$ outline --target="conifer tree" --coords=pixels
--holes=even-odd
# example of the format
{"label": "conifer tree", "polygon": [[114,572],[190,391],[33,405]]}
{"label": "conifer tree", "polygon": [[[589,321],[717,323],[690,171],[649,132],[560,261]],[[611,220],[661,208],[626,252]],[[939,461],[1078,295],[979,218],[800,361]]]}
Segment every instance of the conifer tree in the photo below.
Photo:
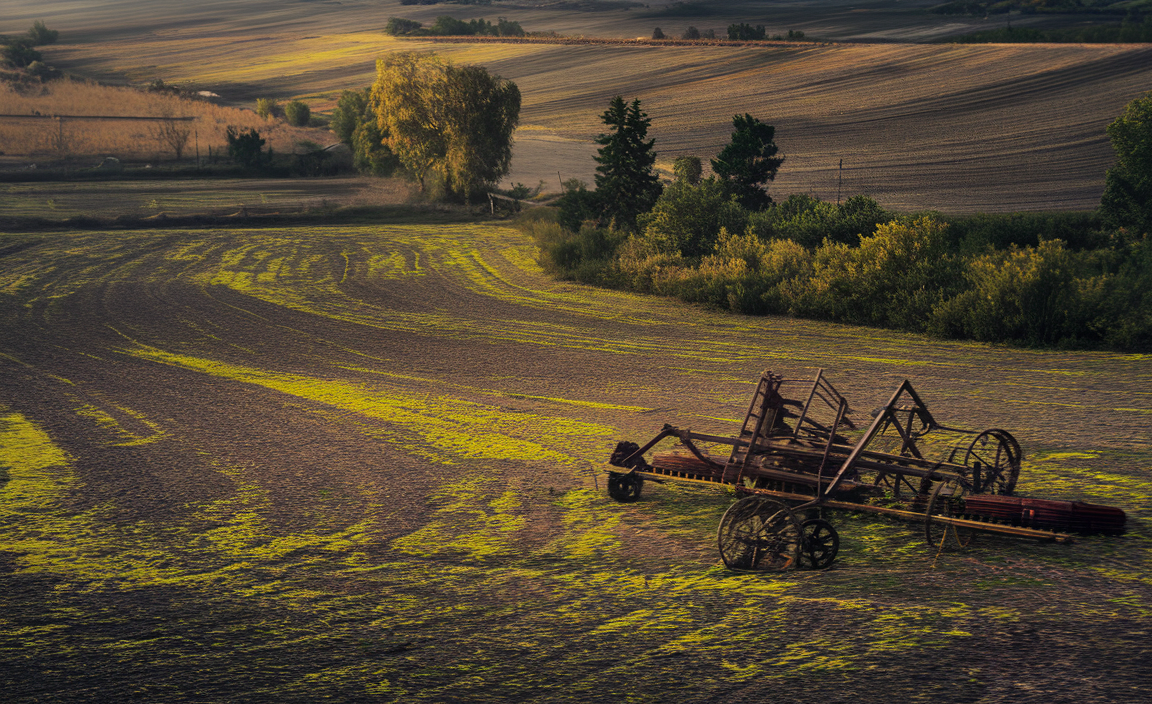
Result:
{"label": "conifer tree", "polygon": [[654,141],[646,139],[651,120],[640,108],[640,102],[637,98],[627,105],[620,95],[614,97],[601,119],[610,129],[595,140],[601,146],[595,159],[598,163],[595,179],[597,196],[602,208],[603,217],[617,230],[636,230],[636,216],[651,209],[662,190],[658,177],[653,171],[656,155],[653,149]]}

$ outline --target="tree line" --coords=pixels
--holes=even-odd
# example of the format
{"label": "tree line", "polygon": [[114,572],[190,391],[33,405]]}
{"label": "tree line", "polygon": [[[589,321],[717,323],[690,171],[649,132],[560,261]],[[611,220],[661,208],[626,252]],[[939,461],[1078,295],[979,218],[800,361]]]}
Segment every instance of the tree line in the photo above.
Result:
{"label": "tree line", "polygon": [[468,21],[459,20],[449,16],[439,16],[431,26],[426,28],[418,21],[394,17],[390,18],[385,28],[385,33],[394,36],[478,36],[523,37],[526,33],[517,21],[510,21],[500,16],[496,24],[481,18]]}
{"label": "tree line", "polygon": [[1152,159],[1152,93],[1132,102],[1107,130],[1118,159],[1107,175],[1100,208],[1096,212],[986,215],[946,218],[936,213],[898,214],[859,194],[838,205],[800,194],[775,203],[766,190],[783,161],[774,144],[774,128],[749,115],[734,115],[731,141],[710,162],[712,175],[703,179],[703,160],[688,155],[675,160],[673,182],[663,186],[656,177],[654,141],[646,137],[651,121],[636,100],[614,99],[601,119],[608,129],[598,140],[596,190],[570,181],[554,215],[534,210],[521,224],[539,242],[543,266],[558,276],[594,284],[660,294],[747,314],[779,314],[900,329],[945,337],[1041,346],[1073,346],[1152,351]]}

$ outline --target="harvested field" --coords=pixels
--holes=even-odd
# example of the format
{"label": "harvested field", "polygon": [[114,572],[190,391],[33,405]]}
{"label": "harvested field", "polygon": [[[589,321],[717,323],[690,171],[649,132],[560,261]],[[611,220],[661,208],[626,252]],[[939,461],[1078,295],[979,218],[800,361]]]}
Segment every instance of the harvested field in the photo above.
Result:
{"label": "harvested field", "polygon": [[119,216],[151,217],[160,215],[175,216],[197,215],[226,216],[241,212],[252,214],[292,213],[329,208],[392,205],[406,202],[410,196],[409,185],[399,179],[347,178],[238,179],[234,178],[106,181],[57,181],[0,183],[0,196],[5,204],[3,215],[7,217],[58,220],[79,216],[113,219]]}
{"label": "harvested field", "polygon": [[[1148,356],[1015,350],[778,318],[718,316],[669,301],[553,283],[533,263],[534,250],[515,231],[495,225],[451,224],[298,229],[81,232],[0,236],[0,611],[0,684],[9,702],[143,699],[153,701],[622,701],[712,700],[1134,702],[1145,685],[1152,624],[1152,510],[1151,363]],[[807,377],[819,365],[862,409],[877,406],[906,375],[942,421],[1012,429],[1026,449],[1021,494],[1118,505],[1130,513],[1125,537],[1088,537],[1068,546],[988,539],[966,554],[934,557],[914,526],[837,514],[842,556],[831,570],[763,577],[720,569],[712,537],[729,495],[653,485],[636,504],[613,504],[591,477],[619,439],[645,439],[664,422],[727,434],[737,425],[761,368]]]}

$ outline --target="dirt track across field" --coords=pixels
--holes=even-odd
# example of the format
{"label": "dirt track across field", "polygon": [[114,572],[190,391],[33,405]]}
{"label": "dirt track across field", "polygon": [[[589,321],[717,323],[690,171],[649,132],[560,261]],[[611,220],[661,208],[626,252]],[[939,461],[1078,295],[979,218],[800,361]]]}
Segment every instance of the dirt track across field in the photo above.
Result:
{"label": "dirt track across field", "polygon": [[[95,232],[0,235],[0,690],[7,701],[783,701],[1113,702],[1139,700],[1147,681],[1152,607],[1149,499],[1152,495],[1152,363],[1147,356],[1015,350],[793,320],[711,314],[679,303],[551,282],[534,265],[534,250],[514,231],[497,225],[449,224],[246,230]],[[767,576],[736,575],[720,568],[712,537],[729,494],[649,485],[638,504],[613,504],[592,476],[619,439],[645,440],[665,423],[728,434],[742,416],[759,371],[767,367],[799,378],[822,366],[864,416],[906,376],[945,423],[1012,429],[1026,449],[1022,494],[1114,504],[1128,510],[1131,531],[1121,538],[1089,537],[1069,546],[989,539],[967,554],[933,556],[916,527],[862,516],[832,515],[842,537],[841,558],[830,571]]]}

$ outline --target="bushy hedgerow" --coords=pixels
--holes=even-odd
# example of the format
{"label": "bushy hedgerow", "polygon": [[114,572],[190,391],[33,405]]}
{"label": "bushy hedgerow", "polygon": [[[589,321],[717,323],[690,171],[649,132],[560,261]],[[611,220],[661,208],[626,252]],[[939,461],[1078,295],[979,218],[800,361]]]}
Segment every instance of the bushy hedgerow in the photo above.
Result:
{"label": "bushy hedgerow", "polygon": [[884,210],[875,200],[863,195],[854,196],[841,205],[832,204],[804,194],[795,194],[773,208],[751,214],[749,225],[757,235],[763,238],[788,238],[810,248],[817,247],[826,239],[847,244],[857,244],[861,235],[871,235],[879,224],[891,220],[895,215]]}
{"label": "bushy hedgerow", "polygon": [[[668,296],[744,314],[778,314],[907,330],[945,337],[1038,346],[1103,347],[1128,350],[1152,350],[1152,243],[1147,236],[1101,229],[1095,213],[967,216],[949,224],[939,215],[897,218],[866,198],[852,198],[841,207],[796,195],[763,213],[729,212],[727,203],[709,193],[706,180],[698,185],[671,183],[654,210],[642,217],[643,231],[628,237],[586,221],[575,230],[539,216],[526,228],[538,239],[545,268],[560,277]],[[1065,234],[1068,239],[1048,237],[1049,233]]]}

